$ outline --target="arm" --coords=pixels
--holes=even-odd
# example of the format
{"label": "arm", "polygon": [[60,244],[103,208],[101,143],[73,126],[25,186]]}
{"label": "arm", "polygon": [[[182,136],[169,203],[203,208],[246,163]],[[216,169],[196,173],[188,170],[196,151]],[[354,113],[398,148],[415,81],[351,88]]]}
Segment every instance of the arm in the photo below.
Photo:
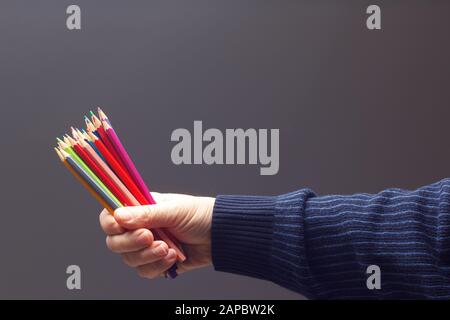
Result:
{"label": "arm", "polygon": [[[105,212],[99,217],[103,228],[108,235],[107,242],[110,249],[121,254],[128,265],[136,268],[141,276],[151,279],[160,275],[175,261],[175,254],[161,241],[154,241],[150,228],[166,228],[182,243],[188,257],[186,261],[179,264],[179,271],[183,272],[196,268],[213,264],[216,270],[245,275],[268,280],[312,298],[450,298],[450,179],[445,180],[413,191],[389,189],[373,195],[363,194],[344,196],[337,195],[317,197],[309,188],[278,196],[220,196],[213,198],[154,193],[158,205],[122,208],[117,210],[114,218]],[[381,270],[381,290],[369,290],[365,284],[369,275],[365,271],[369,265],[378,265]],[[164,248],[157,257],[153,252],[156,247]],[[142,242],[142,234],[146,234],[146,240]]]}
{"label": "arm", "polygon": [[[388,189],[376,194],[359,194],[348,196],[328,196],[318,197],[311,191],[306,189],[275,197],[218,196],[215,204],[212,228],[212,256],[216,270],[267,279],[312,298],[450,298],[450,180],[443,180],[437,183],[412,191],[396,189]],[[381,290],[369,290],[365,284],[369,275],[365,272],[369,265],[378,265],[381,270]]]}

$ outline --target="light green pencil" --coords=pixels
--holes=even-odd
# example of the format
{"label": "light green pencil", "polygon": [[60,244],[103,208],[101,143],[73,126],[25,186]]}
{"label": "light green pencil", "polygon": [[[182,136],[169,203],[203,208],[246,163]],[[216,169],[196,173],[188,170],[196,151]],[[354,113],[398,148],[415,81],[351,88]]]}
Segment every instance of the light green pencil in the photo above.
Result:
{"label": "light green pencil", "polygon": [[76,153],[71,146],[70,139],[72,138],[68,137],[64,137],[65,142],[58,138],[57,139],[59,146],[73,158],[86,172],[109,196],[117,205],[119,207],[123,207],[122,203],[121,203],[103,183],[97,176],[85,163]]}

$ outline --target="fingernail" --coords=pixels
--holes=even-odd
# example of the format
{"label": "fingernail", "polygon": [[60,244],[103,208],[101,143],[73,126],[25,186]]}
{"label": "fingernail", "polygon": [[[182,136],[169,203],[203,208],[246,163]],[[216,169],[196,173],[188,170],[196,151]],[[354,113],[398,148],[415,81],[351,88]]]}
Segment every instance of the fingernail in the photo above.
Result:
{"label": "fingernail", "polygon": [[144,245],[149,244],[149,237],[148,232],[143,232],[143,233],[139,235],[137,240],[139,244],[140,244]]}
{"label": "fingernail", "polygon": [[153,249],[152,248],[152,253],[157,256],[163,256],[167,255],[168,251],[167,253],[167,248],[163,245],[159,245],[159,246]]}
{"label": "fingernail", "polygon": [[117,211],[116,209],[115,216],[118,218],[122,221],[126,221],[131,219],[132,217],[132,215],[128,210],[124,209],[118,209]]}
{"label": "fingernail", "polygon": [[164,258],[167,260],[171,260],[175,258],[176,256],[176,252],[173,250],[169,250],[169,251],[166,257]]}

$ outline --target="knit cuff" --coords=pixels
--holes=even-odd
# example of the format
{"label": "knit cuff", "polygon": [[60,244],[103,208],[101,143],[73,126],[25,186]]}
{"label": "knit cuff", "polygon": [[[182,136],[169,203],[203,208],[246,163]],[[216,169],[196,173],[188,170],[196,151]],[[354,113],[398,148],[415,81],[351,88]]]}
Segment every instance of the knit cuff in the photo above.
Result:
{"label": "knit cuff", "polygon": [[269,196],[223,196],[216,196],[212,222],[212,259],[215,270],[271,280],[271,256],[273,241],[273,229],[276,201],[277,197]]}

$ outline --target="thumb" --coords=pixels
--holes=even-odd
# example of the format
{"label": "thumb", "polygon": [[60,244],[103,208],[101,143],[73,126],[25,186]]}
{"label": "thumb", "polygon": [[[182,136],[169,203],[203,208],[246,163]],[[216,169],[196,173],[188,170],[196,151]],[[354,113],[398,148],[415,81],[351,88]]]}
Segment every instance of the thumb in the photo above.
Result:
{"label": "thumb", "polygon": [[128,229],[147,228],[164,228],[173,226],[175,222],[174,216],[176,212],[173,207],[173,206],[167,203],[157,203],[159,204],[140,206],[132,206],[119,208],[115,210],[114,215],[115,220],[122,226]]}

